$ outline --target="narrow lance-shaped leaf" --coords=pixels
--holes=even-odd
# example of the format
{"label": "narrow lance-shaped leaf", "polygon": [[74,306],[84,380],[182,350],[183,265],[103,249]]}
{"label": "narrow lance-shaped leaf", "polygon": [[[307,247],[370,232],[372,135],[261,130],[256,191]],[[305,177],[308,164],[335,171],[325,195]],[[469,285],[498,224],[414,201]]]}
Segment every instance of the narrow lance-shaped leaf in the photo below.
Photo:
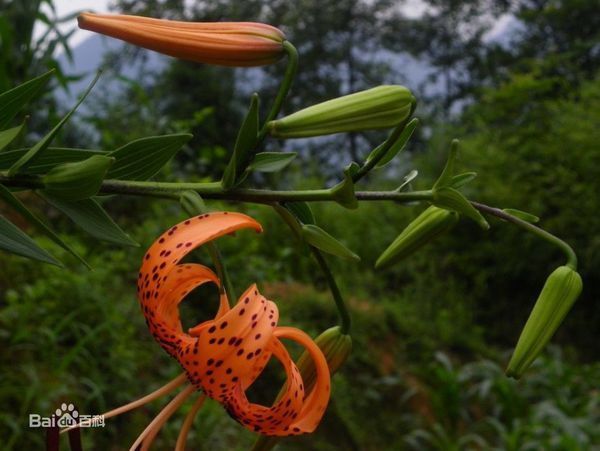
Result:
{"label": "narrow lance-shaped leaf", "polygon": [[302,234],[305,240],[311,245],[327,253],[346,259],[359,261],[360,257],[353,252],[332,236],[316,225],[310,224],[306,224],[302,226]]}
{"label": "narrow lance-shaped leaf", "polygon": [[91,197],[98,193],[102,183],[110,166],[114,162],[114,158],[110,158],[106,156],[96,155],[86,160],[74,163],[68,163],[55,167],[47,174],[42,179],[45,186],[45,192],[52,196],[65,200],[78,200]]}
{"label": "narrow lance-shaped leaf", "polygon": [[473,180],[477,177],[477,173],[475,172],[468,172],[464,173],[453,176],[450,182],[450,186],[454,188],[458,188],[463,186]]}
{"label": "narrow lance-shaped leaf", "polygon": [[62,267],[62,264],[43,249],[38,246],[34,241],[17,227],[0,214],[0,249],[28,258]]}
{"label": "narrow lance-shaped leaf", "polygon": [[301,223],[297,217],[288,208],[283,206],[283,204],[274,203],[272,206],[275,211],[281,218],[289,227],[291,231],[295,238],[299,240],[299,242],[304,244],[305,240],[303,239],[302,232]]}
{"label": "narrow lance-shaped leaf", "polygon": [[9,205],[31,224],[51,239],[55,243],[71,254],[87,267],[91,268],[88,263],[69,246],[51,229],[41,220],[37,217],[17,198],[4,186],[0,185],[0,198],[6,202]]}
{"label": "narrow lance-shaped leaf", "polygon": [[303,224],[315,224],[315,218],[311,209],[308,203],[301,201],[297,202],[287,202],[282,205],[288,210]]}
{"label": "narrow lance-shaped leaf", "polygon": [[197,215],[202,214],[208,211],[207,207],[204,201],[200,195],[195,191],[189,190],[185,190],[180,196],[179,200],[181,205],[185,212],[191,215]]}
{"label": "narrow lance-shaped leaf", "polygon": [[101,73],[99,72],[76,104],[61,120],[46,136],[30,149],[15,163],[13,165],[8,171],[9,175],[13,175],[26,169],[35,159],[38,155],[47,149],[57,134],[64,125],[65,124],[91,91],[98,79]]}
{"label": "narrow lance-shaped leaf", "polygon": [[114,179],[141,180],[147,180],[156,174],[194,135],[189,134],[174,134],[170,135],[147,137],[135,140],[106,155],[114,158],[115,162],[108,172],[107,178]]}
{"label": "narrow lance-shaped leaf", "polygon": [[485,219],[461,193],[454,189],[449,187],[444,187],[433,190],[433,204],[439,207],[456,211],[457,212],[472,219],[479,224],[482,228],[486,230],[490,227],[488,223]]}
{"label": "narrow lance-shaped leaf", "polygon": [[383,167],[387,164],[399,153],[403,150],[415,131],[419,124],[419,118],[414,118],[408,122],[401,134],[398,138],[389,149],[376,165],[377,168]]}
{"label": "narrow lance-shaped leaf", "polygon": [[47,194],[41,196],[47,201],[56,208],[67,216],[76,224],[92,236],[98,239],[119,245],[130,246],[138,246],[138,244],[133,240],[119,227],[99,204],[96,200],[92,198],[72,201],[55,198]]}
{"label": "narrow lance-shaped leaf", "polygon": [[455,161],[458,153],[459,140],[455,139],[453,141],[452,139],[449,155],[445,166],[440,176],[433,186],[434,189],[449,186],[451,185],[454,172]]}
{"label": "narrow lance-shaped leaf", "polygon": [[418,171],[414,169],[404,176],[404,180],[402,184],[394,191],[399,192],[400,192],[404,190],[405,188],[409,188],[412,181],[418,176]]}
{"label": "narrow lance-shaped leaf", "polygon": [[259,131],[259,122],[258,113],[259,101],[258,94],[254,93],[252,97],[249,110],[238,133],[232,156],[224,172],[222,179],[222,186],[226,189],[230,189],[235,185],[243,171],[251,156],[250,154],[256,145]]}
{"label": "narrow lance-shaped leaf", "polygon": [[266,173],[277,172],[285,168],[294,160],[297,155],[297,152],[263,152],[261,153],[257,153],[249,167],[250,171],[264,172]]}
{"label": "narrow lance-shaped leaf", "polygon": [[537,216],[527,212],[515,209],[508,208],[504,209],[503,210],[503,211],[524,221],[531,223],[535,223],[539,222],[540,218]]}
{"label": "narrow lance-shaped leaf", "polygon": [[28,102],[40,91],[54,73],[53,70],[38,77],[28,81],[8,91],[3,92],[0,96],[0,129],[5,129],[23,107]]}
{"label": "narrow lance-shaped leaf", "polygon": [[21,124],[20,126],[14,127],[10,129],[0,132],[0,152],[9,145],[21,132],[25,124]]}
{"label": "narrow lance-shaped leaf", "polygon": [[[39,154],[27,169],[27,174],[45,174],[54,167],[60,164],[64,163],[81,161],[95,155],[107,155],[106,151],[70,148],[65,148],[49,147],[46,152]],[[30,149],[18,149],[0,153],[0,170],[7,170]]]}

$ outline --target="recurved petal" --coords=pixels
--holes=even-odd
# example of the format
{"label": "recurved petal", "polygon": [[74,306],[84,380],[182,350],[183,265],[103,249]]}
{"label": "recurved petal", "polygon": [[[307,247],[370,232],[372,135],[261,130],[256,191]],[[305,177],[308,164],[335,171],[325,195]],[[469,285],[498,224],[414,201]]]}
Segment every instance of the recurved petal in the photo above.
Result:
{"label": "recurved petal", "polygon": [[[259,232],[262,231],[261,225],[247,215],[231,212],[215,212],[201,215],[184,221],[172,227],[157,239],[144,256],[138,279],[138,298],[151,332],[166,351],[173,355],[174,347],[183,342],[188,342],[191,337],[187,334],[183,334],[177,308],[180,301],[192,290],[200,285],[210,282],[220,285],[218,278],[211,270],[201,265],[193,264],[178,265],[179,261],[194,249],[209,241],[244,228],[251,228]],[[228,309],[227,299],[222,295],[219,314],[224,314]]]}

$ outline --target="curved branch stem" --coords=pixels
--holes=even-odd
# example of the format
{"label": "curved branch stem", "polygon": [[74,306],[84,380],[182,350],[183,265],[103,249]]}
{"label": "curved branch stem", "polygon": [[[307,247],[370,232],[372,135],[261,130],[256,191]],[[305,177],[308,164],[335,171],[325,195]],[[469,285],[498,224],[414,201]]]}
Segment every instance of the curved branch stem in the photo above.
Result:
{"label": "curved branch stem", "polygon": [[568,243],[543,229],[535,225],[514,216],[501,209],[493,207],[477,202],[471,201],[471,203],[476,209],[480,211],[511,223],[522,229],[534,234],[556,246],[564,253],[567,258],[567,266],[571,267],[573,270],[577,270],[577,257],[574,251]]}

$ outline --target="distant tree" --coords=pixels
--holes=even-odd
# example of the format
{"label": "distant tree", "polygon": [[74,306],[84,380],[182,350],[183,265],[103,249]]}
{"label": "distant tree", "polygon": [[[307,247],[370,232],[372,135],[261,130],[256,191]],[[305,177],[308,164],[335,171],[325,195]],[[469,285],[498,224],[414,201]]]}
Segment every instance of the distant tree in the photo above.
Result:
{"label": "distant tree", "polygon": [[520,0],[514,9],[515,16],[523,25],[513,40],[515,58],[525,59],[531,65],[538,65],[546,75],[563,77],[569,84],[577,84],[595,77],[600,66],[600,22],[599,5],[596,0]]}
{"label": "distant tree", "polygon": [[[389,40],[438,69],[432,73],[429,83],[443,84],[438,98],[442,111],[448,111],[457,103],[477,99],[482,88],[499,85],[509,79],[511,74],[536,72],[541,77],[560,77],[565,85],[556,85],[552,95],[567,94],[568,86],[593,78],[600,65],[600,18],[597,0],[504,0],[500,1],[482,0],[455,0],[449,1],[425,0],[426,7],[423,16],[403,19],[401,23],[402,33],[393,34]],[[513,17],[511,25],[496,39],[490,40],[487,33],[503,13]]]}
{"label": "distant tree", "polygon": [[[297,2],[256,0],[241,2],[226,0],[207,2],[195,2],[188,8],[180,1],[158,1],[120,0],[114,3],[118,11],[151,16],[203,21],[238,20],[266,22],[281,28],[300,51],[300,68],[283,113],[288,113],[311,104],[387,82],[400,83],[405,81],[402,74],[392,73],[393,58],[382,46],[383,33],[399,14],[393,0],[321,2],[314,0],[302,0]],[[163,93],[170,91],[169,100],[162,105],[164,114],[180,119],[192,116],[199,108],[212,102],[215,106],[214,115],[206,123],[208,130],[195,130],[197,145],[211,144],[230,148],[235,138],[233,134],[247,104],[249,91],[244,85],[251,85],[260,91],[264,104],[274,97],[277,83],[284,71],[284,63],[256,71],[206,68],[187,63],[174,61],[159,80],[156,88]],[[351,134],[318,141],[308,146],[316,159],[328,160],[334,155],[347,160],[360,158],[375,144],[371,136]],[[238,116],[231,117],[232,107]]]}
{"label": "distant tree", "polygon": [[504,57],[506,52],[497,44],[486,42],[486,33],[490,31],[498,17],[509,9],[510,1],[504,0],[453,0],[449,1],[433,0],[424,0],[425,7],[422,15],[414,17],[403,17],[395,29],[389,29],[386,39],[390,46],[407,51],[420,59],[424,59],[435,68],[425,83],[438,86],[434,96],[438,101],[442,111],[447,111],[457,102],[471,98],[475,89],[497,77],[497,68],[490,63]]}
{"label": "distant tree", "polygon": [[[56,55],[59,49],[63,51],[67,57],[71,59],[71,51],[68,40],[74,29],[64,34],[58,27],[59,23],[74,19],[70,17],[56,18],[53,0],[20,1],[16,0],[0,0],[0,92],[10,89],[22,83],[54,68],[56,76],[52,81],[50,88],[58,82],[63,88],[67,88],[70,81],[78,77],[66,76],[62,71]],[[28,110],[27,114],[31,116],[28,125],[30,132],[47,127],[45,121],[54,114],[56,106],[50,94],[53,89],[46,89],[39,94],[37,98],[32,100],[32,105]],[[39,36],[34,34],[34,28],[37,24],[40,28]],[[49,10],[53,16],[46,15],[45,10]]]}

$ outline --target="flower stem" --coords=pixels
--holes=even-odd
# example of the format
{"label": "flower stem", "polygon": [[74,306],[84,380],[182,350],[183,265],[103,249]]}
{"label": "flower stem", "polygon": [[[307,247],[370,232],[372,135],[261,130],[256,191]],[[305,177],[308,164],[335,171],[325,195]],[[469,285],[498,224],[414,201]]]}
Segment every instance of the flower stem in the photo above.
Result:
{"label": "flower stem", "polygon": [[484,213],[495,216],[501,219],[511,223],[527,231],[536,235],[541,238],[558,247],[564,253],[567,258],[567,266],[574,270],[577,270],[577,257],[574,251],[568,243],[543,229],[533,224],[512,215],[501,209],[493,207],[477,202],[472,201],[471,204],[478,210]]}
{"label": "flower stem", "polygon": [[333,297],[341,319],[341,332],[344,334],[349,334],[351,326],[351,317],[341,293],[327,262],[322,253],[317,249],[312,246],[309,246],[312,253],[326,278],[328,284]]}
{"label": "flower stem", "polygon": [[[341,329],[343,334],[349,334],[351,323],[351,317],[332,273],[327,262],[321,252],[314,247],[309,245],[309,247],[325,276],[341,318]],[[272,206],[294,233],[296,237],[302,241],[301,224],[286,208],[275,202]]]}
{"label": "flower stem", "polygon": [[279,113],[293,81],[296,75],[298,64],[298,52],[291,42],[284,40],[283,45],[288,57],[288,64],[281,84],[272,107],[259,133],[258,141],[259,145],[265,138],[268,131],[267,124],[276,118]]}

